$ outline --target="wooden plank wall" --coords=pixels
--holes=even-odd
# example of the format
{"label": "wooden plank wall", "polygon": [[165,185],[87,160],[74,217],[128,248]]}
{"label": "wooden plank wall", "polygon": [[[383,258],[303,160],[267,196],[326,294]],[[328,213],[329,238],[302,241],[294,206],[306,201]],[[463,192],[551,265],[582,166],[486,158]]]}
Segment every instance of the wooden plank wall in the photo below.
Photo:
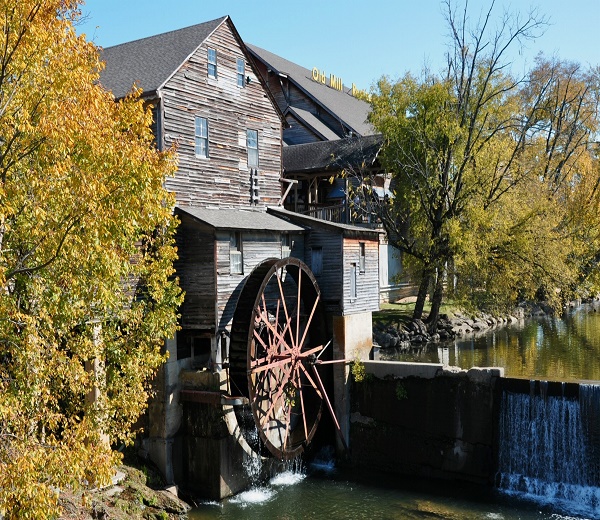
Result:
{"label": "wooden plank wall", "polygon": [[[220,231],[217,235],[216,251],[217,257],[217,307],[219,330],[225,329],[230,326],[240,292],[243,286],[243,282],[257,265],[268,258],[281,258],[282,252],[281,234],[277,232],[259,231],[242,233],[242,240],[243,274],[231,274],[229,268],[230,232]],[[303,260],[303,237],[299,234],[291,234],[294,245],[290,254]]]}
{"label": "wooden plank wall", "polygon": [[[369,311],[379,311],[379,243],[378,239],[373,240],[344,238],[343,273],[344,278],[343,289],[344,294],[343,299],[343,315]],[[350,279],[352,262],[356,264],[356,273],[357,295],[355,299],[351,298],[351,283]],[[360,243],[365,243],[365,273],[360,273],[359,267],[360,247]]]}
{"label": "wooden plank wall", "polygon": [[181,318],[180,322],[182,329],[195,329],[214,330],[216,321],[215,292],[215,275],[214,252],[215,243],[212,231],[204,228],[188,217],[181,216],[181,223],[178,229],[176,237],[179,257],[175,264],[176,274],[180,279],[180,285],[185,292],[184,302],[180,309]]}
{"label": "wooden plank wall", "polygon": [[322,139],[301,123],[291,114],[286,114],[286,120],[288,127],[284,129],[283,135],[284,141],[287,145],[303,144],[322,141]]}
{"label": "wooden plank wall", "polygon": [[[166,147],[175,144],[178,150],[179,168],[175,177],[167,180],[166,188],[176,193],[179,204],[183,206],[235,208],[250,206],[250,172],[247,165],[246,130],[253,129],[259,132],[259,178],[260,200],[257,206],[275,205],[281,196],[281,121],[274,106],[247,62],[245,75],[250,77],[250,83],[241,88],[237,86],[237,58],[245,58],[234,36],[227,20],[204,42],[193,56],[180,68],[161,90],[162,99],[163,137]],[[209,158],[196,158],[194,140],[196,116],[207,118],[209,129]],[[217,50],[217,79],[209,78],[207,72],[207,47]]]}
{"label": "wooden plank wall", "polygon": [[[319,286],[322,295],[324,306],[326,311],[336,313],[340,313],[342,308],[343,288],[342,290],[343,279],[342,260],[343,262],[342,243],[342,236],[340,231],[314,226],[305,237],[305,263],[311,268]],[[322,270],[321,274],[315,274],[312,262],[312,248],[322,247]]]}

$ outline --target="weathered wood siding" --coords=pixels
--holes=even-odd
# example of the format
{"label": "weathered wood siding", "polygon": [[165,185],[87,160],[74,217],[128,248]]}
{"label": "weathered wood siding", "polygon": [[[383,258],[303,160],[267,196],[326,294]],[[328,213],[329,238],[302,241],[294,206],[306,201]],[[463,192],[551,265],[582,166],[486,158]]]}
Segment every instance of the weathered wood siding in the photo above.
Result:
{"label": "weathered wood siding", "polygon": [[[305,236],[305,262],[314,274],[320,289],[325,309],[329,312],[339,313],[342,308],[343,291],[342,287],[343,281],[343,271],[342,267],[343,255],[342,251],[343,239],[341,232],[327,228],[323,228],[314,226]],[[320,273],[315,272],[316,267],[313,263],[313,249],[322,248],[322,269]]]}
{"label": "weathered wood siding", "polygon": [[[344,238],[343,279],[343,306],[342,313],[345,315],[362,312],[379,310],[379,240],[373,240],[350,238]],[[351,280],[352,264],[356,264],[356,298],[352,297],[351,290],[352,285]],[[365,243],[365,272],[360,272],[360,243]]]}
{"label": "weathered wood siding", "polygon": [[283,136],[284,142],[288,145],[302,144],[322,141],[322,138],[313,132],[299,121],[291,114],[286,115],[287,128],[284,129]]}
{"label": "weathered wood siding", "polygon": [[[280,175],[281,169],[281,121],[276,110],[253,71],[249,63],[245,61],[245,74],[251,81],[242,88],[237,85],[237,59],[246,59],[231,29],[230,22],[225,20],[161,89],[162,107],[162,137],[166,146],[176,144],[179,158],[177,175],[166,182],[167,189],[175,192],[179,204],[183,206],[235,208],[253,205],[261,207],[276,204],[281,195]],[[246,129],[258,130],[259,165],[258,172],[260,198],[257,204],[252,204],[250,171],[247,164]],[[208,120],[208,158],[195,157],[195,119],[196,115]],[[217,78],[209,78],[207,71],[207,47],[217,51]]]}
{"label": "weathered wood siding", "polygon": [[215,265],[215,243],[213,231],[182,215],[176,238],[179,258],[175,263],[176,274],[180,279],[180,285],[185,292],[184,302],[180,310],[181,318],[180,322],[182,329],[197,329],[214,330],[216,322],[215,292],[216,288]]}
{"label": "weathered wood siding", "polygon": [[[269,258],[282,258],[282,248],[281,233],[273,231],[272,232],[262,231],[241,233],[242,244],[243,274],[230,274],[230,233],[225,231],[218,231],[217,236],[216,248],[217,262],[217,307],[219,330],[225,329],[230,325],[241,289],[246,278],[258,264]],[[299,234],[290,234],[293,244],[291,255],[303,259],[303,237]]]}

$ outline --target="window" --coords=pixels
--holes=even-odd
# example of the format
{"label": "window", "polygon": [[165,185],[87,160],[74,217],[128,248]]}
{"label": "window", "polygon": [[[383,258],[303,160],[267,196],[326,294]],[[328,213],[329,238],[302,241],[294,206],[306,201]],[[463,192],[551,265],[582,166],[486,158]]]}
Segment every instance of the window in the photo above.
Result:
{"label": "window", "polygon": [[177,332],[177,360],[193,358],[193,366],[209,367],[211,363],[211,338],[203,332],[199,330],[193,330],[185,329]]}
{"label": "window", "polygon": [[322,247],[313,247],[311,253],[311,266],[312,270],[315,275],[320,275],[322,272],[323,264],[323,260]]}
{"label": "window", "polygon": [[352,263],[350,267],[351,267],[350,272],[350,297],[351,301],[356,299],[357,297],[357,271],[356,267],[357,267],[356,263]]}
{"label": "window", "polygon": [[233,232],[230,237],[230,274],[243,274],[242,240],[241,233],[237,232]]}
{"label": "window", "polygon": [[208,158],[208,123],[206,118],[200,117],[195,117],[195,155],[199,157]]}
{"label": "window", "polygon": [[360,244],[359,242],[359,272],[361,273],[365,273],[366,256],[365,243],[361,242]]}
{"label": "window", "polygon": [[208,61],[208,76],[213,78],[217,78],[217,54],[215,49],[208,48],[208,55],[207,53]]}
{"label": "window", "polygon": [[258,134],[257,130],[253,130],[247,129],[247,143],[248,163],[248,167],[253,168],[258,168],[259,164],[258,143]]}
{"label": "window", "polygon": [[289,234],[285,233],[281,235],[281,258],[285,258],[290,256],[292,247],[292,242]]}
{"label": "window", "polygon": [[242,87],[242,89],[245,85],[245,63],[244,59],[238,58],[237,61],[237,83],[238,87]]}

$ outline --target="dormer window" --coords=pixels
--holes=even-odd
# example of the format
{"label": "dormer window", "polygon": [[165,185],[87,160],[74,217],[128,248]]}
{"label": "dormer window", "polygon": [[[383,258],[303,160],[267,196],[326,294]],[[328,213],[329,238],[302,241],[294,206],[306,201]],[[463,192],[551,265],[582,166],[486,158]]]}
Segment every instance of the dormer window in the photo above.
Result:
{"label": "dormer window", "polygon": [[213,78],[217,78],[217,54],[215,49],[208,48],[207,52],[208,62],[208,77]]}

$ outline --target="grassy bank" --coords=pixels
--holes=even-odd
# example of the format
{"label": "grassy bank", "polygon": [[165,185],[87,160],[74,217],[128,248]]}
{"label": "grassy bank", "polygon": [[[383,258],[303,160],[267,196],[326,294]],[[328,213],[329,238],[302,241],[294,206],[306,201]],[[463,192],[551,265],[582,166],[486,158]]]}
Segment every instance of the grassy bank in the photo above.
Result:
{"label": "grassy bank", "polygon": [[[380,304],[380,310],[373,314],[373,325],[389,326],[393,326],[397,328],[407,324],[412,320],[415,304],[414,298],[410,298],[394,303],[384,303]],[[442,304],[440,311],[441,314],[446,314],[451,316],[460,309],[454,302],[450,301]],[[430,302],[426,302],[423,314],[423,319],[425,319],[431,308]]]}

